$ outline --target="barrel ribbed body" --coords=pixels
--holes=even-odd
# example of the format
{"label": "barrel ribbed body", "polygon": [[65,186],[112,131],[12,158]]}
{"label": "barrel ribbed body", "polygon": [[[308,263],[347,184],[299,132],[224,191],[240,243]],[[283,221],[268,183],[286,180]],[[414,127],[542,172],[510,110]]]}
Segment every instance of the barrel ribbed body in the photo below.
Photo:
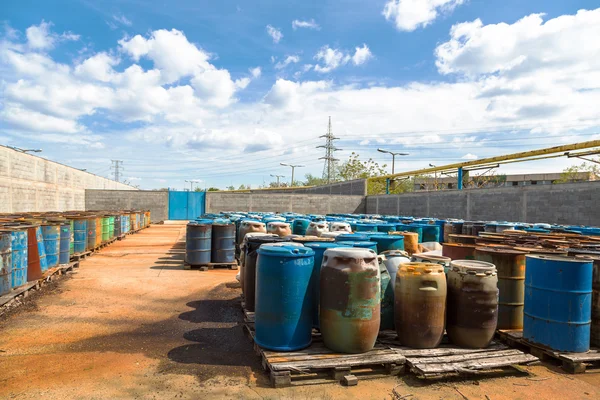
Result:
{"label": "barrel ribbed body", "polygon": [[205,265],[211,263],[211,249],[212,225],[206,224],[188,223],[186,231],[186,251],[185,258],[187,263],[191,265]]}
{"label": "barrel ribbed body", "polygon": [[394,232],[393,235],[400,235],[404,237],[404,250],[410,255],[415,253],[419,253],[419,246],[418,233],[414,232],[410,232],[406,231],[407,232]]}
{"label": "barrel ribbed body", "polygon": [[396,230],[396,224],[390,223],[378,223],[374,226],[376,226],[376,231],[379,232],[384,233],[394,231]]}
{"label": "barrel ribbed body", "polygon": [[292,223],[292,234],[305,235],[306,231],[311,221],[307,219],[297,218],[299,219],[295,219]]}
{"label": "barrel ribbed body", "polygon": [[[97,231],[96,226],[97,219],[95,217],[87,220],[85,224],[83,223],[79,226],[81,227],[85,226],[87,232],[85,236],[86,242],[85,250],[93,250],[96,246],[96,235]],[[80,238],[83,239],[83,235],[80,235]]]}
{"label": "barrel ribbed body", "polygon": [[300,246],[293,246],[289,243],[280,247],[266,245],[259,248],[256,269],[255,341],[260,346],[267,349],[279,351],[292,351],[301,349],[310,345],[312,338],[312,318],[313,302],[311,277],[314,264],[314,250]]}
{"label": "barrel ribbed body", "polygon": [[59,262],[60,238],[60,225],[56,224],[51,225],[43,225],[42,230],[44,245],[46,256],[47,264],[48,268],[52,268],[57,266]]}
{"label": "barrel ribbed body", "polygon": [[71,237],[70,239],[69,250],[70,257],[71,256],[74,254],[74,222],[76,222],[72,219],[69,220]]}
{"label": "barrel ribbed body", "polygon": [[351,241],[351,242],[358,241],[368,241],[369,237],[366,235],[354,233],[345,233],[341,235],[338,235],[335,239],[336,242]]}
{"label": "barrel ribbed body", "polygon": [[442,249],[442,255],[450,258],[453,260],[473,260],[475,252],[476,245],[471,244],[455,243],[444,243]]}
{"label": "barrel ribbed body", "polygon": [[385,251],[394,250],[404,250],[404,237],[400,235],[372,235],[369,240],[375,242],[377,245],[377,253],[380,254]]}
{"label": "barrel ribbed body", "polygon": [[525,300],[523,337],[532,342],[541,344],[557,351],[582,352],[589,351],[592,297],[593,262],[589,260],[566,257],[535,255],[526,255],[525,285]]}
{"label": "barrel ribbed body", "polygon": [[486,348],[493,338],[497,326],[498,302],[497,274],[494,264],[471,260],[453,260],[447,276],[447,314],[446,331],[451,341],[459,346],[469,348]]}
{"label": "barrel ribbed body", "polygon": [[40,269],[42,274],[47,271],[49,267],[48,262],[46,257],[46,253],[44,239],[41,225],[36,228],[36,237],[38,249],[39,258],[40,262]]}
{"label": "barrel ribbed body", "polygon": [[102,242],[104,243],[109,241],[110,237],[110,218],[108,217],[102,217]]}
{"label": "barrel ribbed body", "polygon": [[113,216],[109,216],[108,219],[108,236],[109,240],[112,240],[115,236],[115,217]]}
{"label": "barrel ribbed body", "polygon": [[285,242],[289,240],[276,236],[260,236],[258,237],[250,237],[247,242],[245,259],[243,284],[243,290],[245,301],[245,306],[248,311],[255,311],[255,300],[256,278],[256,265],[258,253],[258,250],[262,244],[270,243]]}
{"label": "barrel ribbed body", "polygon": [[397,272],[401,265],[405,263],[411,262],[411,260],[408,256],[407,253],[399,250],[391,250],[383,252],[380,256],[383,256],[383,262],[390,276],[392,286],[395,284]]}
{"label": "barrel ribbed body", "polygon": [[499,300],[498,313],[498,320],[497,329],[523,329],[523,315],[525,291],[524,281],[525,279],[525,257],[526,253],[512,250],[488,248],[477,248],[475,252],[475,259],[493,264],[496,266],[498,277]]}
{"label": "barrel ribbed body", "polygon": [[418,253],[420,254],[413,254],[410,260],[414,262],[429,263],[437,264],[442,265],[446,274],[450,269],[451,259],[448,257],[426,254]]}
{"label": "barrel ribbed body", "polygon": [[28,232],[24,229],[11,230],[11,241],[12,261],[11,286],[14,288],[21,286],[27,283],[28,271]]}
{"label": "barrel ribbed body", "polygon": [[426,224],[422,225],[421,224],[422,232],[422,242],[438,242],[440,233],[440,228],[438,225],[430,224],[424,225]]}
{"label": "barrel ribbed body", "polygon": [[70,253],[69,249],[71,241],[71,227],[70,223],[62,223],[59,228],[60,230],[60,234],[59,257],[59,264],[64,265],[69,263],[70,259]]}
{"label": "barrel ribbed body", "polygon": [[433,348],[438,346],[442,339],[444,331],[447,292],[446,285],[446,276],[442,265],[437,264],[412,262],[403,264],[398,271],[394,288],[395,296],[395,325],[399,340],[403,345],[415,348]]}
{"label": "barrel ribbed body", "polygon": [[231,223],[227,224],[213,224],[212,229],[211,259],[213,263],[233,263],[235,260],[235,240],[236,238],[235,225]]}
{"label": "barrel ribbed body", "polygon": [[[28,255],[27,281],[31,281],[39,279],[42,277],[42,274],[40,262],[40,256],[38,244],[37,232],[40,227],[34,226],[28,226],[27,229],[28,243],[28,247],[27,251]],[[42,245],[43,248],[43,242]]]}
{"label": "barrel ribbed body", "polygon": [[600,254],[596,255],[576,255],[577,258],[588,260],[593,262],[592,289],[592,300],[591,317],[590,340],[591,346],[600,347]]}
{"label": "barrel ribbed body", "polygon": [[391,281],[390,275],[384,263],[385,256],[379,255],[378,260],[380,273],[381,295],[380,322],[380,330],[393,330],[395,325],[394,324],[394,282]]}
{"label": "barrel ribbed body", "polygon": [[6,231],[7,232],[0,232],[0,295],[6,294],[11,290],[12,258],[11,240],[11,236],[10,232]]}
{"label": "barrel ribbed body", "polygon": [[376,254],[371,250],[359,248],[338,248],[326,250],[323,260],[320,283],[320,328],[325,346],[334,351],[346,353],[362,353],[371,350],[375,343],[381,322],[380,317],[380,310],[381,292],[379,267]]}
{"label": "barrel ribbed body", "polygon": [[120,237],[122,234],[122,216],[120,215],[116,215],[114,219],[114,233],[115,237]]}
{"label": "barrel ribbed body", "polygon": [[275,221],[267,223],[267,233],[270,233],[275,234],[281,237],[283,237],[288,236],[292,234],[292,230],[290,226],[287,222]]}
{"label": "barrel ribbed body", "polygon": [[95,247],[97,247],[101,245],[103,240],[103,219],[100,217],[96,217],[95,220],[96,221],[95,226],[95,234],[96,232],[95,239]]}

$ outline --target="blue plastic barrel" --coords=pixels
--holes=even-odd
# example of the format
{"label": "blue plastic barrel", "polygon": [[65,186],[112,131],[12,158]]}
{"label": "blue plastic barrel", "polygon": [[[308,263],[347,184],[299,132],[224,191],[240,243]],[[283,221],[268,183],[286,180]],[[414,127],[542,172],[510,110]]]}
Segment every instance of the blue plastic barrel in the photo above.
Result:
{"label": "blue plastic barrel", "polygon": [[[436,220],[435,223],[439,228],[439,232],[437,242],[442,243],[444,242],[444,237],[443,239],[444,231],[444,227],[447,222],[446,220]],[[472,235],[477,236],[476,232]]]}
{"label": "blue plastic barrel", "polygon": [[12,230],[11,235],[12,261],[11,286],[14,288],[27,284],[28,264],[28,234],[27,230]]}
{"label": "blue plastic barrel", "polygon": [[84,219],[75,219],[74,222],[74,254],[82,253],[86,251],[87,241],[87,226],[88,220]]}
{"label": "blue plastic barrel", "polygon": [[589,260],[567,257],[539,255],[526,255],[525,284],[525,294],[523,336],[526,340],[537,343],[558,351],[571,352],[584,352],[589,350],[590,344],[590,338],[593,262]]}
{"label": "blue plastic barrel", "polygon": [[[211,259],[213,263],[234,263],[235,259],[235,249],[236,231],[235,224],[231,223],[223,223],[225,224],[215,223],[212,227]],[[229,220],[221,220],[225,222]]]}
{"label": "blue plastic barrel", "polygon": [[375,252],[377,252],[377,243],[372,241],[355,241],[351,242],[347,242],[352,244],[352,247],[370,249],[374,251]]}
{"label": "blue plastic barrel", "polygon": [[395,231],[396,229],[396,224],[392,223],[378,223],[377,222],[376,227],[377,232],[386,232]]}
{"label": "blue plastic barrel", "polygon": [[70,260],[69,247],[70,247],[71,233],[70,224],[66,223],[60,225],[60,234],[59,257],[59,264],[63,265],[68,264]]}
{"label": "blue plastic barrel", "polygon": [[370,223],[356,223],[354,228],[353,226],[353,231],[358,232],[373,231],[377,231],[377,225]]}
{"label": "blue plastic barrel", "polygon": [[187,224],[186,237],[186,250],[185,259],[188,264],[193,265],[208,265],[211,261],[211,248],[212,226],[211,224],[204,224],[191,223]]}
{"label": "blue plastic barrel", "polygon": [[369,241],[375,242],[377,245],[377,254],[381,254],[383,251],[392,250],[404,250],[404,236],[400,235],[377,235],[369,237]]}
{"label": "blue plastic barrel", "polygon": [[422,242],[438,242],[440,233],[440,228],[438,225],[426,224],[422,224],[421,226],[420,224],[422,231]]}
{"label": "blue plastic barrel", "polygon": [[408,232],[413,232],[418,234],[418,242],[421,243],[424,241],[423,238],[423,226],[419,224],[408,224],[404,230]]}
{"label": "blue plastic barrel", "polygon": [[314,267],[311,279],[312,283],[313,303],[313,326],[317,328],[319,327],[319,309],[320,287],[320,283],[319,283],[321,267],[324,253],[327,249],[342,247],[351,247],[351,242],[309,242],[304,244],[305,247],[311,248],[314,252]]}
{"label": "blue plastic barrel", "polygon": [[311,221],[307,219],[297,218],[299,219],[294,219],[292,223],[292,232],[293,234],[302,235],[306,235],[306,231]]}
{"label": "blue plastic barrel", "polygon": [[48,263],[46,258],[46,254],[43,235],[42,232],[42,228],[43,227],[39,226],[36,229],[36,235],[38,250],[40,261],[40,269],[42,273],[46,272],[48,269]]}
{"label": "blue plastic barrel", "polygon": [[351,241],[368,241],[368,236],[360,234],[354,234],[347,233],[349,234],[344,234],[338,235],[335,239],[336,242]]}
{"label": "blue plastic barrel", "polygon": [[311,284],[311,279],[314,263],[314,252],[311,248],[285,246],[279,247],[264,245],[259,248],[256,268],[255,341],[261,347],[272,350],[281,351],[293,351],[307,347],[311,344],[313,319],[313,292]]}
{"label": "blue plastic barrel", "polygon": [[59,262],[60,238],[60,225],[56,224],[52,225],[42,225],[42,232],[47,263],[47,268],[52,268],[57,266]]}
{"label": "blue plastic barrel", "polygon": [[7,232],[0,232],[0,295],[10,292],[11,288],[12,260],[11,237],[11,233],[6,231]]}

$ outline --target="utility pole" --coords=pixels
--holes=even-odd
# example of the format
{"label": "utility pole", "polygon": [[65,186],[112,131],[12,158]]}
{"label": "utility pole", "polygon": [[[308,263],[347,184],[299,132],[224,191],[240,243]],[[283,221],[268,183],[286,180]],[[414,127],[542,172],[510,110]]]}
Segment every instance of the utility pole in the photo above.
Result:
{"label": "utility pole", "polygon": [[190,184],[190,191],[193,191],[193,185],[194,183],[198,183],[201,181],[195,180],[185,180],[185,182],[189,182]]}
{"label": "utility pole", "polygon": [[323,178],[326,179],[328,184],[334,179],[335,175],[335,162],[339,160],[334,157],[335,151],[342,150],[334,146],[334,140],[340,139],[333,136],[331,121],[331,117],[329,116],[328,130],[326,134],[319,137],[326,138],[326,144],[321,146],[317,146],[317,148],[326,148],[326,153],[325,157],[318,158],[325,160],[323,174]]}
{"label": "utility pole", "polygon": [[271,177],[276,177],[277,179],[277,187],[280,187],[280,178],[286,177],[283,175],[278,175],[270,174]]}
{"label": "utility pole", "polygon": [[295,165],[283,163],[280,163],[280,165],[284,166],[288,166],[292,168],[291,181],[291,183],[290,187],[293,187],[294,185],[294,172],[296,167],[304,167],[304,165]]}
{"label": "utility pole", "polygon": [[391,154],[393,158],[392,167],[392,176],[395,172],[395,156],[399,155],[400,156],[405,156],[409,155],[408,153],[404,153],[398,152],[397,153],[386,150],[379,148],[376,150],[382,153],[384,153]]}
{"label": "utility pole", "polygon": [[123,161],[121,160],[111,160],[112,166],[111,164],[111,169],[114,169],[114,173],[113,171],[115,181],[118,182],[120,181],[121,171],[123,163]]}

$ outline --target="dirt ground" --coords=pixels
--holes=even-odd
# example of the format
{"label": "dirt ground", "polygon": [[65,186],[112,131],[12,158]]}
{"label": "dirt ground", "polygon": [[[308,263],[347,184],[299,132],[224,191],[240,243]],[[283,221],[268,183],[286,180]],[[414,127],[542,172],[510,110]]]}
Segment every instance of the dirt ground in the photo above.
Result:
{"label": "dirt ground", "polygon": [[188,399],[211,398],[238,399],[392,399],[392,389],[409,399],[600,399],[600,373],[589,372],[584,375],[567,375],[551,364],[525,367],[529,374],[461,380],[425,382],[410,375],[360,382],[358,386],[348,388],[335,384],[279,389],[272,389],[249,340],[245,337],[239,324],[243,318],[239,301],[240,290],[233,270],[190,271],[182,270],[184,225],[180,224],[156,225],[111,246],[81,263],[79,270],[39,296],[35,296],[15,313],[0,318],[0,398],[17,399],[160,399],[177,398]]}

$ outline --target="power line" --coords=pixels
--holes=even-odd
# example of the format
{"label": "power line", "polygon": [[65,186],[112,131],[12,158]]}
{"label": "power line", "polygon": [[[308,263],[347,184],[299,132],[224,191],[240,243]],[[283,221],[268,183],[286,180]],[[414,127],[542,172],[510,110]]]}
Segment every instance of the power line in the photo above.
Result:
{"label": "power line", "polygon": [[326,138],[326,144],[323,146],[317,146],[317,148],[326,148],[326,153],[325,157],[318,158],[325,160],[324,167],[323,175],[323,179],[327,179],[327,183],[331,183],[331,181],[334,177],[335,173],[335,162],[339,160],[334,157],[335,151],[342,150],[334,147],[334,140],[339,140],[339,138],[333,136],[331,121],[331,116],[329,116],[328,129],[327,134],[320,136],[322,138]]}
{"label": "power line", "polygon": [[110,169],[114,169],[113,176],[114,174],[114,180],[117,182],[121,181],[120,180],[120,172],[121,172],[120,168],[122,168],[123,161],[121,160],[111,160],[112,165]]}

